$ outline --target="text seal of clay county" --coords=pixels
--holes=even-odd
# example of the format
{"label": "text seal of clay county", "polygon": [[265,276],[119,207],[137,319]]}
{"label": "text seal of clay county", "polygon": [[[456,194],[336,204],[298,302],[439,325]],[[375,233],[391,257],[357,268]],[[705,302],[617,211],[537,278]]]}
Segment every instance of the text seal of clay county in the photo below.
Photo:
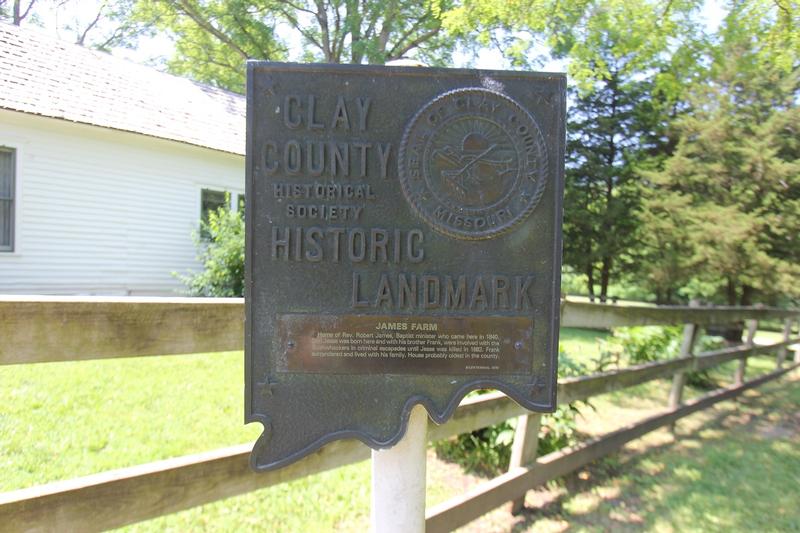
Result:
{"label": "text seal of clay county", "polygon": [[464,88],[443,93],[421,108],[408,124],[401,142],[398,161],[400,181],[403,193],[414,210],[437,231],[452,237],[473,240],[493,238],[512,229],[526,219],[537,205],[544,191],[547,173],[547,156],[545,142],[536,121],[520,104],[503,94],[482,88]]}

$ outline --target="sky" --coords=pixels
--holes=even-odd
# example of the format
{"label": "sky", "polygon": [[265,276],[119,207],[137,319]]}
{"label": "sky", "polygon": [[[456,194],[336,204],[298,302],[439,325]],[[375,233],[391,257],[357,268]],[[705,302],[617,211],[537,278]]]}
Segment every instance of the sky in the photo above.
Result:
{"label": "sky", "polygon": [[[76,20],[82,22],[81,26],[92,20],[102,5],[104,0],[74,0],[67,2],[56,2],[52,0],[39,3],[37,12],[42,24],[42,30],[58,38],[75,42],[75,32],[57,29]],[[141,38],[136,49],[117,48],[111,51],[113,55],[138,63],[149,64],[164,70],[164,63],[173,54],[174,46],[170,38],[164,35]],[[461,67],[495,69],[507,69],[512,67],[500,51],[492,47],[488,47],[479,51],[476,57],[463,51],[457,52],[454,57],[454,67]],[[700,15],[705,22],[706,28],[711,32],[716,30],[724,18],[723,0],[706,0]],[[298,60],[302,52],[302,44],[296,32],[278,30],[280,35],[286,39],[290,49],[290,60]],[[542,65],[541,70],[553,72],[564,72],[567,66],[564,61],[549,60]],[[534,53],[546,53],[546,49],[542,48]]]}

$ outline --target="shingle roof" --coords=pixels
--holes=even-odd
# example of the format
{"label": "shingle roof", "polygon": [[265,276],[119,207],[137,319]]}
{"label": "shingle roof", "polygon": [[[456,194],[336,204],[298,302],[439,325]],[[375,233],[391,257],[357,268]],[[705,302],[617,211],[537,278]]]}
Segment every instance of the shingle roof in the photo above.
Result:
{"label": "shingle roof", "polygon": [[24,112],[169,139],[236,154],[244,154],[245,138],[245,100],[243,96],[174,76],[106,54],[54,39],[30,30],[0,23],[0,108]]}

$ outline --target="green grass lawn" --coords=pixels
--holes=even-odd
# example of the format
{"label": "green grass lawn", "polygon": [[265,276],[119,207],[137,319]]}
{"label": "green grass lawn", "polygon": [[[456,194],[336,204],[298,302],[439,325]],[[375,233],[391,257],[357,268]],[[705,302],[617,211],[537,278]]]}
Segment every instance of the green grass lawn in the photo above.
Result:
{"label": "green grass lawn", "polygon": [[746,393],[739,401],[727,401],[678,422],[677,439],[664,428],[630,444],[621,454],[612,456],[574,474],[561,482],[528,494],[526,512],[515,519],[496,511],[469,526],[467,531],[512,530],[522,532],[574,531],[739,532],[800,531],[800,517],[797,496],[800,485],[800,378],[796,375]]}
{"label": "green grass lawn", "polygon": [[[243,356],[235,352],[0,367],[0,491],[6,491],[251,441],[260,433],[260,425],[243,425]],[[132,526],[128,529],[146,531],[239,531],[245,529],[288,531],[362,530],[369,526],[370,462],[364,462]],[[621,418],[664,405],[668,383],[664,380],[596,399],[595,406]],[[462,492],[474,481],[430,456],[428,503],[437,503]],[[599,354],[598,340],[608,337],[608,332],[568,329],[561,332],[561,346],[572,358],[587,362]],[[767,359],[751,364],[750,375],[769,370],[771,362]],[[719,377],[732,374],[734,368],[728,364]],[[584,422],[585,433],[591,433],[591,423]],[[587,413],[587,420],[600,419]]]}
{"label": "green grass lawn", "polygon": [[562,351],[577,361],[587,364],[600,355],[601,349],[601,341],[609,338],[611,335],[608,331],[572,328],[562,328],[560,331],[559,345]]}
{"label": "green grass lawn", "polygon": [[0,447],[3,451],[0,461],[0,490],[8,490],[211,449],[254,440],[258,433],[257,426],[243,426],[243,365],[241,352],[182,356],[137,358],[0,367]]}
{"label": "green grass lawn", "polygon": [[[0,491],[10,490],[252,441],[261,433],[259,424],[243,425],[243,355],[239,352],[10,366],[0,368]],[[369,525],[369,462],[364,462],[132,526],[137,531],[187,530],[242,531],[260,525],[275,531],[322,531],[338,528],[349,531],[354,524]]]}

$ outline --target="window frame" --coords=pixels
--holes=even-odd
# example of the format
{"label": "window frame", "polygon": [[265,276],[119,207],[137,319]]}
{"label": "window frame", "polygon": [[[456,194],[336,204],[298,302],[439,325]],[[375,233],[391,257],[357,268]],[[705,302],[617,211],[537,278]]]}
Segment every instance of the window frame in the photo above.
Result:
{"label": "window frame", "polygon": [[237,199],[240,197],[245,198],[245,190],[237,187],[230,187],[215,185],[208,185],[202,184],[197,187],[197,211],[202,217],[202,198],[203,190],[207,190],[225,193],[230,195],[230,200],[229,207],[236,212],[238,209]]}
{"label": "window frame", "polygon": [[198,225],[196,230],[201,239],[205,238],[202,233],[203,209],[203,191],[206,190],[216,192],[221,192],[229,196],[228,208],[234,212],[239,212],[238,199],[240,196],[244,198],[245,192],[243,189],[234,187],[233,188],[224,186],[200,184],[198,187],[197,200]]}
{"label": "window frame", "polygon": [[0,152],[6,152],[11,154],[11,165],[12,169],[10,198],[8,199],[10,203],[10,244],[6,245],[0,244],[0,254],[13,254],[17,251],[16,248],[17,215],[18,209],[18,168],[19,152],[16,147],[0,144]]}
{"label": "window frame", "polygon": [[[201,186],[200,188],[199,201],[199,219],[202,221],[205,213],[203,203],[203,195],[205,191],[216,193],[223,193],[223,199],[225,194],[229,194],[229,192],[222,188]],[[223,203],[220,207],[224,206],[224,200]]]}

